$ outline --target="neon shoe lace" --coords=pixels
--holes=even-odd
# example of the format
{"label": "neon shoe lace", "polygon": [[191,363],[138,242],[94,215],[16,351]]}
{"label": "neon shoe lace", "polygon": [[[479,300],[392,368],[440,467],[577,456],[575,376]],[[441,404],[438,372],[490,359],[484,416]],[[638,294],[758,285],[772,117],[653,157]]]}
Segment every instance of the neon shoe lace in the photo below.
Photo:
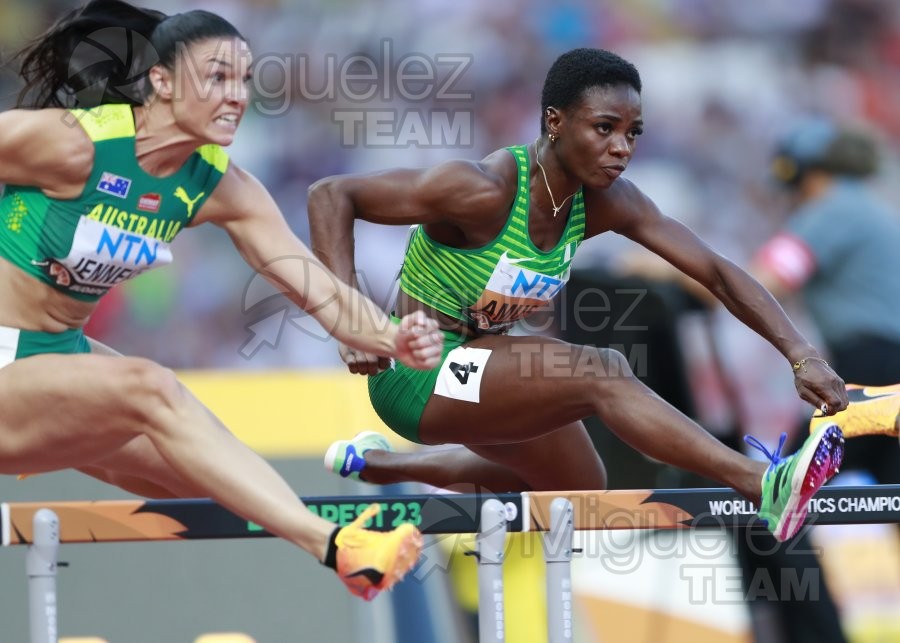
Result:
{"label": "neon shoe lace", "polygon": [[763,453],[770,462],[769,470],[771,470],[785,459],[780,455],[787,438],[787,432],[781,434],[778,445],[774,452],[770,453],[763,443],[753,436],[745,436],[744,441],[752,447],[757,449]]}

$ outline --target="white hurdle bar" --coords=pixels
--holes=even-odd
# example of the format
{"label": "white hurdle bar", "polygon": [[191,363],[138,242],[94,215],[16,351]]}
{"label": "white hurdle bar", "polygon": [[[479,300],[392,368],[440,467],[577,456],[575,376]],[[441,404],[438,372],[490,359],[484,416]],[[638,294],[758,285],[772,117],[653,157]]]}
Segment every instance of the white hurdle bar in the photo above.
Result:
{"label": "white hurdle bar", "polygon": [[[573,641],[571,566],[574,530],[645,529],[668,529],[761,527],[752,504],[729,489],[681,489],[677,490],[654,490],[412,495],[388,497],[319,497],[302,499],[312,511],[339,524],[348,524],[373,501],[382,505],[382,513],[371,522],[370,529],[389,530],[406,521],[417,525],[424,534],[476,533],[479,588],[479,630],[481,643],[505,641],[502,568],[508,532],[540,531],[544,533],[544,556],[547,566],[548,628],[549,643]],[[56,589],[57,557],[60,543],[111,542],[272,537],[269,533],[207,499],[24,503],[0,503],[0,542],[4,546],[27,545],[26,566],[28,579],[31,643],[57,643],[57,602]],[[810,502],[806,524],[900,523],[900,484],[859,487],[825,487]]]}

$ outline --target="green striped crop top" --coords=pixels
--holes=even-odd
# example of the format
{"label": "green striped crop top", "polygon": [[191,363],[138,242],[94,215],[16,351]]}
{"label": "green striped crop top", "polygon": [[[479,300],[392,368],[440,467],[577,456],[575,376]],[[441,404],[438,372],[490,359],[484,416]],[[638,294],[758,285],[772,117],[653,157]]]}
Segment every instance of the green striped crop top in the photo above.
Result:
{"label": "green striped crop top", "polygon": [[73,110],[66,116],[84,129],[94,143],[95,155],[91,173],[80,196],[67,200],[48,198],[38,187],[7,185],[0,201],[0,256],[36,278],[78,300],[96,301],[114,285],[172,261],[170,242],[185,228],[212,192],[227,169],[228,157],[221,147],[209,144],[198,148],[175,174],[162,178],[149,175],[139,165],[136,157],[134,116],[130,105],[104,105],[87,110]]}
{"label": "green striped crop top", "polygon": [[440,244],[429,237],[420,226],[412,233],[400,276],[400,288],[407,295],[449,316],[464,322],[474,330],[484,333],[501,333],[533,311],[544,306],[567,282],[574,253],[584,238],[585,222],[582,190],[575,195],[566,226],[557,245],[547,252],[538,249],[531,240],[528,229],[530,161],[526,146],[507,147],[517,164],[517,194],[505,226],[492,242],[478,249],[459,249]]}

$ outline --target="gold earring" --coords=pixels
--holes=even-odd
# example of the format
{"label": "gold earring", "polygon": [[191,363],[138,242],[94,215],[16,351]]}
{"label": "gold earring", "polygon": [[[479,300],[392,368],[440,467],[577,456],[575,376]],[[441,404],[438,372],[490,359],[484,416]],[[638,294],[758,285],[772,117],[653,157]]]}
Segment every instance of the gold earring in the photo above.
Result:
{"label": "gold earring", "polygon": [[552,132],[549,136],[549,139],[551,143],[555,143],[557,141],[558,137],[556,134],[552,134]]}

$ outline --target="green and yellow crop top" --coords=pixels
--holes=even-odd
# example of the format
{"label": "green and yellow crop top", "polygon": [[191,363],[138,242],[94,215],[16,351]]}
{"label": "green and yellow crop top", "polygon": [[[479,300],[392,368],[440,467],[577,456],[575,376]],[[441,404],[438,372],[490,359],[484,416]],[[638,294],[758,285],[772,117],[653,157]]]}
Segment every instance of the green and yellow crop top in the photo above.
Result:
{"label": "green and yellow crop top", "polygon": [[170,242],[184,229],[215,188],[227,169],[228,157],[220,146],[208,145],[198,148],[175,174],[161,179],[148,174],[137,163],[135,148],[135,124],[131,105],[104,105],[93,109],[71,111],[72,127],[79,123],[94,143],[95,153],[92,171],[81,196],[70,200],[51,199],[36,187],[7,185],[0,201],[0,255],[29,274],[74,298],[87,301],[96,301],[114,285],[172,261]]}
{"label": "green and yellow crop top", "polygon": [[529,194],[529,157],[525,145],[507,148],[516,160],[518,176],[517,195],[504,228],[492,242],[478,249],[457,249],[433,241],[420,226],[412,234],[400,276],[400,289],[411,297],[445,314],[464,322],[474,330],[490,333],[505,332],[513,324],[547,303],[567,282],[574,253],[584,238],[585,220],[583,197],[580,189],[575,196],[566,226],[557,245],[545,253],[534,245],[528,232]]}

